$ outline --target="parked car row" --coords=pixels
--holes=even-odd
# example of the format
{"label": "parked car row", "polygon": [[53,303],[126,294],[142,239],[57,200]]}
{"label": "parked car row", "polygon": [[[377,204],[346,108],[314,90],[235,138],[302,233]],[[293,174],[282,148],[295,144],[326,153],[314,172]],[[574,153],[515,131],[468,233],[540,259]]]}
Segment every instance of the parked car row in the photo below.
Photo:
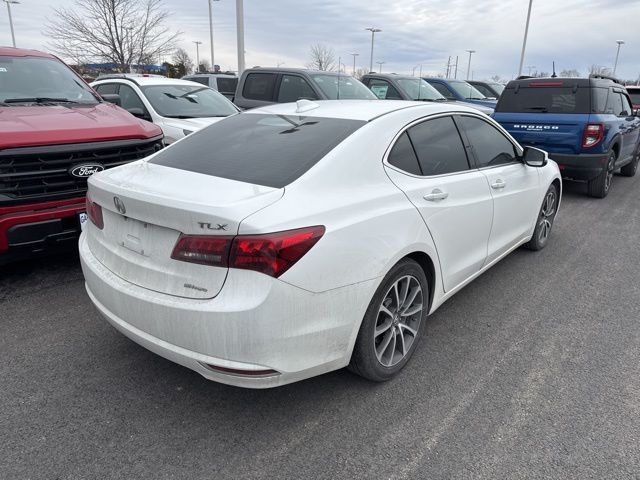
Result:
{"label": "parked car row", "polygon": [[[496,103],[468,83],[456,80],[369,74],[360,81],[345,74],[297,69],[247,69],[239,79],[232,102],[208,83],[135,75],[103,75],[90,86],[54,56],[31,51],[3,48],[0,52],[0,243],[0,262],[74,242],[81,230],[79,249],[88,295],[105,320],[137,343],[214,381],[252,388],[279,386],[346,366],[366,378],[379,382],[394,377],[410,359],[425,328],[425,319],[455,293],[521,245],[536,251],[547,246],[562,196],[562,176],[587,181],[591,196],[606,197],[615,171],[634,176],[639,161],[640,122],[627,91],[612,79],[593,76],[588,79],[519,79],[508,84]],[[219,76],[197,76],[222,88]]]}

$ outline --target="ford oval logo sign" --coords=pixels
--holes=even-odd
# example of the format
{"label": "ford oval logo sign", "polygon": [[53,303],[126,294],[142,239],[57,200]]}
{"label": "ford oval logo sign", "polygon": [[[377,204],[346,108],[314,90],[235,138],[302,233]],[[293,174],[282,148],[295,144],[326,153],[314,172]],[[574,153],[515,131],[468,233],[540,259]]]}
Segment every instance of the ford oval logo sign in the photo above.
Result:
{"label": "ford oval logo sign", "polygon": [[86,164],[82,164],[74,166],[69,169],[69,172],[72,176],[80,178],[87,178],[95,173],[100,172],[104,170],[104,166],[100,164],[96,163],[90,163]]}

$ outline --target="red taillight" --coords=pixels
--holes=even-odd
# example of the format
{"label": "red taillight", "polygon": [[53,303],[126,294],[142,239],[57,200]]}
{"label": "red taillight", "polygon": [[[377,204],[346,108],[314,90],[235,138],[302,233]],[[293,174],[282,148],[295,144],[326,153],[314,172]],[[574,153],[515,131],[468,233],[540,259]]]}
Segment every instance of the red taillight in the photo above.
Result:
{"label": "red taillight", "polygon": [[277,278],[285,272],[306,254],[317,242],[321,238],[325,231],[323,226],[310,227],[263,235],[238,236],[234,240],[231,250],[229,266],[234,268],[254,270]]}
{"label": "red taillight", "polygon": [[324,225],[304,228],[262,235],[242,235],[234,237],[222,236],[195,236],[181,235],[173,251],[171,258],[182,261],[214,266],[253,270],[278,278],[304,256],[317,242],[323,235],[325,231]]}
{"label": "red taillight", "polygon": [[529,86],[534,87],[559,87],[563,86],[563,82],[531,82],[530,81]]}
{"label": "red taillight", "polygon": [[229,251],[233,237],[225,236],[193,236],[181,235],[172,253],[171,258],[177,260],[205,265],[223,267],[228,267]]}
{"label": "red taillight", "polygon": [[86,198],[86,206],[87,214],[92,223],[99,229],[102,230],[104,227],[104,222],[103,217],[102,210],[101,206],[93,202],[88,192]]}
{"label": "red taillight", "polygon": [[604,124],[587,124],[583,132],[582,145],[583,148],[589,148],[594,146],[598,144],[603,140],[604,136]]}

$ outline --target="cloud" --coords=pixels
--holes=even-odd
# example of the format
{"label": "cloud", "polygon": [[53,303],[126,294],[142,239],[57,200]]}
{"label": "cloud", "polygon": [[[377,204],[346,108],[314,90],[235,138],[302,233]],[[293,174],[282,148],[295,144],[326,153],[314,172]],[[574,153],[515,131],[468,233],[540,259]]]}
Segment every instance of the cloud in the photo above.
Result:
{"label": "cloud", "polygon": [[[408,74],[414,65],[422,64],[424,72],[443,73],[449,56],[459,59],[458,77],[466,76],[467,49],[473,49],[472,68],[474,78],[486,78],[496,74],[510,79],[517,71],[528,2],[523,0],[509,2],[494,0],[450,0],[446,2],[431,0],[324,0],[320,2],[295,0],[244,0],[246,66],[283,64],[297,68],[308,62],[310,45],[320,43],[331,46],[346,65],[351,65],[351,53],[359,53],[358,66],[368,67],[371,35],[364,28],[374,26],[384,31],[376,35],[374,61],[385,61],[384,70]],[[551,71],[551,63],[555,60],[557,69],[577,69],[585,75],[590,64],[613,66],[618,39],[626,40],[620,55],[618,75],[625,78],[637,78],[640,73],[640,56],[633,24],[626,19],[635,18],[640,10],[640,0],[614,0],[566,1],[534,0],[525,65],[535,65],[537,70]],[[165,0],[166,7],[174,12],[169,26],[184,33],[181,44],[195,57],[194,40],[202,41],[201,57],[210,58],[207,0]],[[50,0],[25,0],[13,9],[18,45],[46,50],[46,40],[40,31],[52,11]],[[222,0],[213,2],[216,62],[226,69],[236,69],[235,0]],[[0,43],[10,44],[6,14],[0,17]],[[56,5],[71,5],[73,0],[59,0]]]}

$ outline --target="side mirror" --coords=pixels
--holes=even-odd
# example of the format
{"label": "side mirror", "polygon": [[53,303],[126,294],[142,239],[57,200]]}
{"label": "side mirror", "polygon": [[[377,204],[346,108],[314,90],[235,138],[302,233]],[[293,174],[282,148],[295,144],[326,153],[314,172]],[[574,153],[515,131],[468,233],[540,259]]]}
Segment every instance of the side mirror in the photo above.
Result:
{"label": "side mirror", "polygon": [[544,167],[548,162],[548,155],[545,151],[532,147],[525,147],[523,152],[522,159],[525,164],[531,167]]}
{"label": "side mirror", "polygon": [[151,119],[148,113],[143,110],[142,108],[134,107],[132,108],[127,109],[127,111],[136,117],[141,119],[148,120],[150,121]]}
{"label": "side mirror", "polygon": [[112,103],[119,106],[121,105],[121,99],[119,95],[117,94],[104,94],[100,95],[103,100],[107,102]]}

